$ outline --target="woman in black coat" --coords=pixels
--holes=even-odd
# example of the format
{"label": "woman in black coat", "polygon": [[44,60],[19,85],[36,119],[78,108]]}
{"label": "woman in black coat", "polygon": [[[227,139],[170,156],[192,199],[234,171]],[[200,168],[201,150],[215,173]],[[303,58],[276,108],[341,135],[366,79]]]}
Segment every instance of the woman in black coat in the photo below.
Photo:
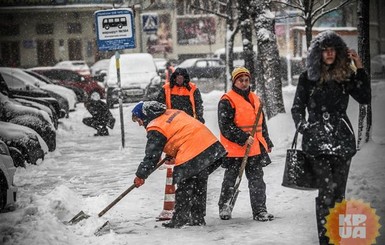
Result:
{"label": "woman in black coat", "polygon": [[[328,244],[329,238],[325,236],[326,230],[324,226],[326,217],[329,213],[329,208],[333,208],[336,202],[341,202],[344,198],[350,164],[352,158],[356,152],[355,134],[346,112],[350,95],[361,104],[369,104],[371,100],[371,90],[368,77],[363,68],[361,60],[355,51],[348,48],[346,44],[339,35],[331,31],[321,33],[314,38],[309,49],[307,60],[307,71],[301,74],[299,80],[291,112],[298,131],[303,134],[302,149],[307,155],[316,176],[316,184],[320,190],[316,199],[316,211],[318,231],[320,244]],[[306,109],[308,114],[306,119]]]}

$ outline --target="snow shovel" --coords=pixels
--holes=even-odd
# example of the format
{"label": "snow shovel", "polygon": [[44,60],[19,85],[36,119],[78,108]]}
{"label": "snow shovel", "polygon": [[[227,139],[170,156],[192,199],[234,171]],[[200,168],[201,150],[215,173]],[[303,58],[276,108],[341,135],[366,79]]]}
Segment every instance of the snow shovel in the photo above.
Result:
{"label": "snow shovel", "polygon": [[[133,184],[121,194],[112,202],[104,209],[98,214],[98,217],[101,217],[117,203],[130,192],[137,187],[135,187],[135,184],[134,184]],[[71,224],[75,224],[81,221],[90,217],[91,216],[87,214],[82,211],[81,211],[76,215],[71,219],[71,220],[66,223]],[[158,163],[153,171],[154,171],[160,167],[167,159],[166,157],[159,162]]]}
{"label": "snow shovel", "polygon": [[[239,188],[243,174],[244,171],[247,163],[248,157],[251,147],[251,145],[247,145],[245,153],[243,158],[242,161],[239,173],[234,186],[230,188],[232,195],[228,202],[225,203],[223,208],[230,214],[231,214],[240,191]],[[256,132],[258,124],[259,119],[262,111],[262,103],[260,103],[255,121],[251,132],[251,136],[254,136]]]}

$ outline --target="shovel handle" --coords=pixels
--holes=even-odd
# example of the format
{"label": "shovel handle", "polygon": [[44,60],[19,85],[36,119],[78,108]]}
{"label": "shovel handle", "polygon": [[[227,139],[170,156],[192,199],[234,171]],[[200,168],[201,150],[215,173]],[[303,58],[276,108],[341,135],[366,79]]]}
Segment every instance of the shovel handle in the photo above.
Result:
{"label": "shovel handle", "polygon": [[[112,202],[104,209],[98,214],[98,217],[100,217],[102,216],[109,210],[124,197],[130,192],[137,187],[133,184],[121,194]],[[167,159],[166,157],[159,162],[158,163],[153,171],[154,171],[160,167]]]}

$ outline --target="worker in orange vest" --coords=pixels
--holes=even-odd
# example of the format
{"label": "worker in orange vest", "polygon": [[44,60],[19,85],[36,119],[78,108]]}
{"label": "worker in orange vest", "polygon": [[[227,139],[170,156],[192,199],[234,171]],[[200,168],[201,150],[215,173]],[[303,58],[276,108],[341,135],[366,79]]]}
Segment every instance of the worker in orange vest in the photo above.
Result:
{"label": "worker in orange vest", "polygon": [[233,194],[234,187],[246,149],[247,145],[251,145],[250,151],[245,169],[245,173],[248,180],[249,193],[252,210],[253,219],[259,221],[266,221],[271,220],[275,217],[267,212],[266,203],[266,186],[263,177],[264,173],[262,168],[271,162],[267,152],[271,152],[273,145],[269,137],[268,130],[263,112],[260,114],[255,135],[251,137],[250,133],[256,120],[257,112],[261,104],[259,97],[254,93],[250,91],[250,73],[245,67],[236,67],[232,73],[232,89],[227,93],[222,96],[218,105],[218,120],[220,131],[220,138],[221,142],[228,152],[222,167],[226,168],[223,181],[219,202],[219,215],[222,220],[226,220],[231,219],[231,209],[228,204]]}
{"label": "worker in orange vest", "polygon": [[[177,184],[177,188],[175,194],[175,206],[173,216],[170,222],[161,224],[168,228],[179,228],[187,224],[201,226],[206,224],[204,217],[206,206],[207,180],[209,175],[217,168],[221,165],[223,157],[226,155],[226,150],[215,136],[205,125],[189,116],[184,111],[172,109],[166,109],[165,105],[155,101],[139,102],[132,110],[132,120],[142,126],[146,128],[148,141],[146,145],[145,156],[142,162],[139,164],[134,181],[136,188],[144,184],[145,180],[154,169],[163,152],[175,159],[175,165],[173,175],[173,184]],[[192,205],[197,202],[193,200],[204,200],[200,207],[194,206],[195,210],[192,210]]]}
{"label": "worker in orange vest", "polygon": [[177,109],[185,111],[189,115],[197,119],[203,123],[205,122],[203,115],[203,102],[200,91],[195,84],[190,81],[189,75],[186,69],[182,68],[177,68],[172,74],[170,78],[170,82],[165,84],[160,91],[156,100],[161,103],[166,104],[168,109]]}

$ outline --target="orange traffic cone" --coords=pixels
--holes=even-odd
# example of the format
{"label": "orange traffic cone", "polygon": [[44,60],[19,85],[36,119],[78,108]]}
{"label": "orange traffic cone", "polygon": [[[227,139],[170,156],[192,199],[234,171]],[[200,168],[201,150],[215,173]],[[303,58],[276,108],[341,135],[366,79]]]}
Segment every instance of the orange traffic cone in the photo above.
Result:
{"label": "orange traffic cone", "polygon": [[173,168],[175,160],[173,159],[165,162],[165,166],[167,167],[167,174],[166,179],[165,192],[163,210],[157,218],[157,220],[161,221],[165,220],[169,220],[172,218],[175,202],[175,187],[172,183],[173,177]]}

